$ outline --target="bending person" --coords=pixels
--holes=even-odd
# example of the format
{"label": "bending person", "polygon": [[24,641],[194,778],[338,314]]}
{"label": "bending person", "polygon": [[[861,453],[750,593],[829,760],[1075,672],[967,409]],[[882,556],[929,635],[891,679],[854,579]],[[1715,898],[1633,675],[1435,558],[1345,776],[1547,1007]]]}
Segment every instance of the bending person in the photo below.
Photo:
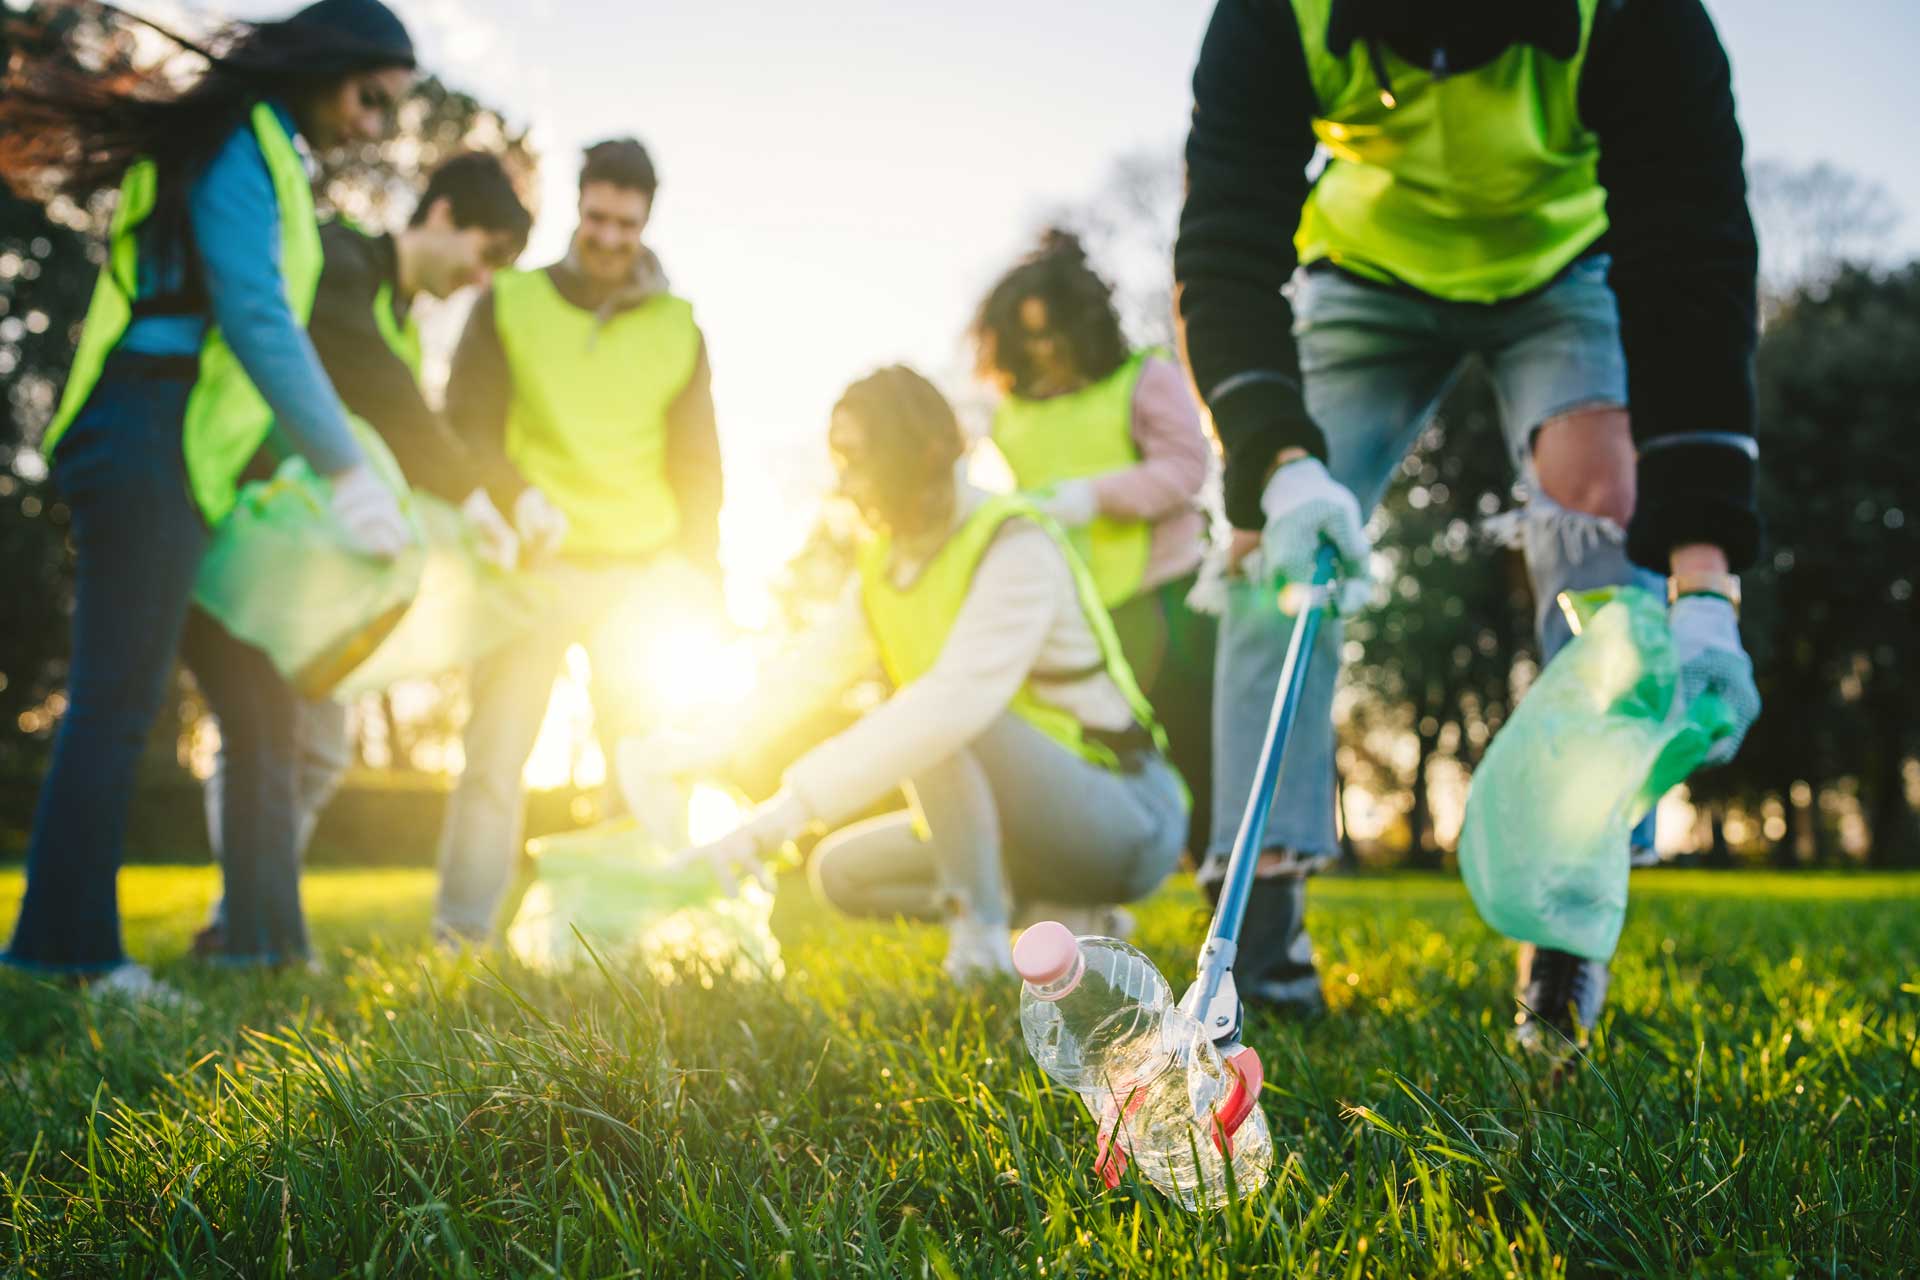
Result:
{"label": "bending person", "polygon": [[[184,88],[165,71],[108,81],[66,47],[18,64],[0,100],[0,173],[17,186],[83,197],[117,180],[122,188],[107,251],[68,382],[43,444],[72,517],[77,597],[68,699],[29,843],[26,892],[6,963],[93,978],[135,996],[172,994],[123,954],[115,883],[137,756],[164,698],[209,529],[232,509],[241,472],[264,440],[301,453],[332,482],[332,501],[350,535],[369,555],[395,555],[411,537],[397,504],[366,465],[304,328],[322,265],[304,146],[320,149],[382,137],[410,80],[415,56],[405,28],[378,0],[321,0],[286,20],[230,27],[210,48],[206,72]],[[290,722],[215,699],[223,723],[260,725],[261,737],[232,748],[279,754],[259,789],[229,804],[226,835],[284,874],[292,865]],[[252,908],[232,921],[236,945],[255,955],[295,958],[307,949],[296,898],[265,918]]]}
{"label": "bending person", "polygon": [[[407,227],[396,235],[368,233],[341,219],[321,227],[323,266],[309,328],[312,341],[346,408],[373,428],[392,451],[409,486],[458,504],[489,557],[511,568],[518,540],[481,485],[488,470],[427,402],[420,384],[421,342],[412,304],[421,296],[444,300],[462,289],[486,283],[494,269],[509,265],[525,247],[532,220],[497,156],[475,153],[454,157],[434,171]],[[351,758],[346,704],[324,699],[299,701],[293,710],[294,834],[296,859],[302,859],[322,810],[337,788]],[[222,655],[238,643],[197,608],[189,617],[185,648],[203,682],[263,679],[255,661],[228,662]],[[216,860],[226,867],[223,815],[230,772],[244,787],[262,762],[230,751],[223,721],[222,743],[206,786],[208,832]],[[280,707],[291,693],[275,672],[270,686],[237,687],[221,699],[224,706]],[[224,894],[193,943],[196,954],[216,957],[226,951]]]}
{"label": "bending person", "polygon": [[1202,557],[1206,523],[1199,501],[1212,454],[1186,376],[1169,352],[1128,349],[1108,283],[1091,268],[1077,236],[1053,228],[1039,246],[991,287],[971,327],[979,374],[1004,396],[993,417],[991,438],[1011,469],[1018,487],[1064,527],[1092,573],[1134,674],[1166,724],[1173,761],[1193,791],[1195,804],[1188,846],[1197,858],[1204,851],[1211,779],[1212,685],[1217,628],[1214,618],[1186,606]]}
{"label": "bending person", "polygon": [[894,685],[890,700],[791,765],[782,789],[729,836],[686,855],[738,872],[812,825],[846,823],[904,785],[912,809],[855,823],[831,835],[814,851],[813,878],[821,897],[842,911],[869,916],[945,920],[950,934],[945,968],[954,978],[1011,971],[1008,931],[1014,912],[1130,901],[1151,892],[1175,866],[1187,827],[1186,795],[1160,744],[1160,731],[1127,665],[1097,591],[1058,526],[1021,497],[993,497],[954,478],[964,439],[952,409],[933,386],[911,370],[893,366],[848,387],[831,417],[830,444],[844,491],[875,535],[863,551],[858,589],[767,678],[754,722],[695,747],[680,763],[695,773],[727,762],[734,742],[767,740],[835,696],[879,662]]}
{"label": "bending person", "polygon": [[[1357,0],[1219,0],[1200,55],[1175,272],[1185,352],[1225,451],[1225,507],[1243,550],[1260,546],[1265,573],[1234,588],[1221,633],[1214,856],[1224,858],[1249,789],[1291,622],[1275,608],[1271,577],[1304,578],[1322,536],[1337,544],[1350,572],[1366,572],[1364,520],[1465,363],[1484,364],[1500,401],[1506,448],[1531,497],[1516,525],[1532,579],[1543,659],[1569,639],[1555,599],[1562,590],[1634,583],[1668,594],[1685,689],[1718,691],[1746,727],[1760,701],[1737,628],[1735,571],[1757,550],[1753,379],[1755,250],[1727,59],[1700,0],[1551,0],[1491,8],[1459,2],[1391,6]],[[1324,627],[1235,968],[1241,995],[1303,1010],[1322,1002],[1302,918],[1304,869],[1334,854],[1332,696],[1343,637],[1338,624]],[[1522,955],[1521,1038],[1543,1044],[1541,1021],[1576,1037],[1600,1015],[1608,982],[1607,965],[1555,951]],[[1306,174],[1319,146],[1331,157],[1315,181]]]}

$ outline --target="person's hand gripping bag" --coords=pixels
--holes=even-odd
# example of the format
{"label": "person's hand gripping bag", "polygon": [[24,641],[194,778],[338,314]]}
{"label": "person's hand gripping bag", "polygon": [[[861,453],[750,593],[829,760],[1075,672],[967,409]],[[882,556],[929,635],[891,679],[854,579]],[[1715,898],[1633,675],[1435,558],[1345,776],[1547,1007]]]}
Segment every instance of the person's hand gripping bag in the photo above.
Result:
{"label": "person's hand gripping bag", "polygon": [[1631,830],[1670,787],[1685,779],[1703,762],[1714,742],[1732,730],[1733,719],[1719,698],[1709,693],[1688,704],[1683,697],[1664,606],[1644,590],[1627,587],[1560,596],[1577,636],[1547,665],[1495,738],[1472,778],[1458,848],[1460,871],[1479,912],[1489,925],[1507,937],[1601,961],[1611,957],[1625,919]]}
{"label": "person's hand gripping bag", "polygon": [[359,551],[330,507],[330,484],[297,455],[284,461],[271,478],[245,486],[234,509],[214,533],[196,578],[194,602],[237,639],[261,649],[303,698],[327,697],[345,676],[364,661],[399,624],[419,589],[425,562],[414,504],[392,454],[371,428],[350,419],[371,468],[392,488],[415,531],[415,543],[390,560]]}
{"label": "person's hand gripping bag", "polygon": [[431,495],[415,494],[411,507],[421,533],[424,552],[415,598],[394,627],[339,682],[333,696],[341,698],[382,691],[400,680],[427,677],[465,667],[519,637],[558,604],[558,589],[540,576],[505,569],[488,560],[476,534],[458,510]]}

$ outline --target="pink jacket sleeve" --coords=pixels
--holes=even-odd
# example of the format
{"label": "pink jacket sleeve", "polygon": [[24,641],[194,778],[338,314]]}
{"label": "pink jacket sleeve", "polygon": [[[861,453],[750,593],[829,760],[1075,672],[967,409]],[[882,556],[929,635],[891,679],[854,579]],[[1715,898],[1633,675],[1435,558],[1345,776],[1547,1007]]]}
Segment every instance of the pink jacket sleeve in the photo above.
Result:
{"label": "pink jacket sleeve", "polygon": [[1177,366],[1163,359],[1148,360],[1134,391],[1132,436],[1143,460],[1134,466],[1098,477],[1093,481],[1100,515],[1157,522],[1188,508],[1205,482],[1210,447],[1185,378]]}

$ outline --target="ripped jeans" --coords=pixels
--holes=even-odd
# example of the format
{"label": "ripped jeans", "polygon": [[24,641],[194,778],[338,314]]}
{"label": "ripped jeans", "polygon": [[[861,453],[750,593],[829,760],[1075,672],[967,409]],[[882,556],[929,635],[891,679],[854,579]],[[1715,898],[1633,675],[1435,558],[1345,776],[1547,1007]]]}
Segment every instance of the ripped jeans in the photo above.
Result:
{"label": "ripped jeans", "polygon": [[[1527,554],[1541,654],[1549,659],[1571,636],[1554,600],[1561,591],[1630,583],[1662,591],[1660,578],[1629,563],[1623,542],[1595,520],[1562,510],[1538,492],[1531,468],[1531,442],[1540,425],[1572,410],[1628,403],[1616,302],[1607,281],[1608,257],[1596,254],[1577,261],[1554,284],[1528,297],[1496,305],[1451,303],[1365,282],[1334,270],[1303,270],[1294,277],[1295,324],[1307,408],[1328,437],[1330,473],[1356,494],[1365,513],[1377,506],[1397,468],[1469,362],[1477,359],[1491,376],[1511,462],[1530,490],[1527,508],[1513,524]],[[1215,689],[1215,782],[1209,858],[1228,855],[1250,787],[1293,621],[1274,608],[1270,593],[1234,579],[1220,630]],[[1333,697],[1344,628],[1330,619],[1321,629],[1267,833],[1267,846],[1311,858],[1335,853]],[[1301,933],[1302,891],[1265,921],[1249,918],[1236,975],[1241,985],[1290,981],[1311,974],[1310,949]],[[1633,835],[1634,845],[1652,846],[1652,815]]]}

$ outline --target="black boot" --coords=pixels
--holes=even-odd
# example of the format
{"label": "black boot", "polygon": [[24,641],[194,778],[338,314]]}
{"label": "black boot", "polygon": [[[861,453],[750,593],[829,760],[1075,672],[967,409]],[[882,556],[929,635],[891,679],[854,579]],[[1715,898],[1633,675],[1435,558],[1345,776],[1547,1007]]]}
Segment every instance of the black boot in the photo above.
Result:
{"label": "black boot", "polygon": [[1611,978],[1607,964],[1560,951],[1523,944],[1520,950],[1518,970],[1518,1000],[1521,1007],[1516,1015],[1516,1038],[1524,1048],[1550,1054],[1563,1054],[1583,1047],[1603,1008]]}
{"label": "black boot", "polygon": [[[1285,1016],[1311,1018],[1324,1013],[1327,1007],[1313,960],[1311,941],[1304,928],[1305,875],[1289,873],[1253,879],[1233,970],[1235,983],[1243,1003]],[[1203,866],[1199,883],[1211,902],[1217,905],[1221,875],[1208,876],[1210,866]],[[1216,863],[1224,874],[1224,860]]]}

